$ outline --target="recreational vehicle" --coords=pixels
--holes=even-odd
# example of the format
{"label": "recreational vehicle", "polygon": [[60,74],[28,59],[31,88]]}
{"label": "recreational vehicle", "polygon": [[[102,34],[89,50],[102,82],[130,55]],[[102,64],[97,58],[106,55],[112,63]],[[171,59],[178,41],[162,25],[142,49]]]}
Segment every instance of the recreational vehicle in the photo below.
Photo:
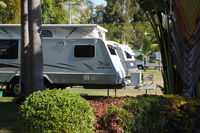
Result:
{"label": "recreational vehicle", "polygon": [[137,71],[137,66],[135,61],[134,54],[131,48],[127,45],[121,44],[116,43],[118,42],[110,41],[106,41],[106,43],[110,49],[111,48],[113,47],[116,50],[122,64],[126,74],[127,79],[128,78],[130,78],[131,74],[132,73],[136,71]]}
{"label": "recreational vehicle", "polygon": [[[152,54],[147,57],[146,64],[146,68],[150,67],[154,68],[158,68],[162,67],[162,64],[160,52],[156,52]],[[143,59],[141,60],[137,60],[136,58],[135,62],[136,60],[136,64],[138,68],[139,69],[143,69],[144,67],[144,60]],[[138,51],[134,51],[135,57],[139,56],[142,54]]]}
{"label": "recreational vehicle", "polygon": [[[42,31],[41,35],[42,39],[44,76],[45,86],[50,87],[64,87],[74,85],[81,85],[87,88],[122,88],[125,83],[125,71],[122,64],[119,59],[119,57],[112,53],[117,51],[113,48],[107,46],[105,42],[105,34],[107,30],[95,24],[68,25],[62,24],[49,24],[45,25],[42,25]],[[20,66],[20,52],[21,38],[20,29],[21,29],[19,24],[0,24],[0,82],[6,84],[8,89],[12,90],[14,95],[19,95],[21,91],[19,86]]]}

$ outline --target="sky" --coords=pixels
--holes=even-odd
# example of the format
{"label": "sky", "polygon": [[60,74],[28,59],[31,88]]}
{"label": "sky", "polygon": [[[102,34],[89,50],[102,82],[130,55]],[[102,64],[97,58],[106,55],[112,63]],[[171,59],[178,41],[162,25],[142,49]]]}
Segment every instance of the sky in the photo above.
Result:
{"label": "sky", "polygon": [[101,4],[106,5],[106,4],[105,0],[90,0],[96,5],[97,5]]}

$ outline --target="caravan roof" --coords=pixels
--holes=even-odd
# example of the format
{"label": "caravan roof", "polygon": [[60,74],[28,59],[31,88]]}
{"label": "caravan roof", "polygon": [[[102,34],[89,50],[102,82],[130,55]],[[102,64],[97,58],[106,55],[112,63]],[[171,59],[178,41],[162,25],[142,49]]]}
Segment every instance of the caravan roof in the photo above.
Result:
{"label": "caravan roof", "polygon": [[[42,24],[42,27],[47,28],[54,28],[52,27],[57,28],[59,27],[64,28],[76,28],[74,27],[81,28],[93,28],[91,27],[99,29],[105,32],[107,32],[107,29],[104,28],[96,24]],[[19,27],[22,25],[20,24],[0,24],[0,27],[4,27],[2,28],[9,27]]]}
{"label": "caravan roof", "polygon": [[[106,29],[96,24],[43,24],[42,27],[43,30],[47,30],[51,32],[52,34],[52,38],[78,39],[83,38],[103,38],[101,39],[105,40],[105,34],[107,31]],[[0,24],[0,38],[19,38],[21,37],[20,32],[20,28],[21,24]]]}

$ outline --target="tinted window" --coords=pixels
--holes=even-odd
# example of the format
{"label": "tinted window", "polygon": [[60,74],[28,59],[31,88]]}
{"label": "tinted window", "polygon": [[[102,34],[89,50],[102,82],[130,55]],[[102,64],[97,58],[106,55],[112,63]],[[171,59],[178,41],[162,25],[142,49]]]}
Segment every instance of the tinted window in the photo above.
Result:
{"label": "tinted window", "polygon": [[131,59],[132,57],[129,53],[125,51],[126,57],[127,59]]}
{"label": "tinted window", "polygon": [[47,30],[42,30],[41,37],[53,37],[53,35],[51,31]]}
{"label": "tinted window", "polygon": [[74,56],[77,57],[94,57],[95,55],[95,47],[92,45],[76,45],[74,51]]}
{"label": "tinted window", "polygon": [[18,57],[18,40],[0,40],[0,59],[17,59]]}
{"label": "tinted window", "polygon": [[114,48],[108,47],[111,54],[112,55],[117,55]]}

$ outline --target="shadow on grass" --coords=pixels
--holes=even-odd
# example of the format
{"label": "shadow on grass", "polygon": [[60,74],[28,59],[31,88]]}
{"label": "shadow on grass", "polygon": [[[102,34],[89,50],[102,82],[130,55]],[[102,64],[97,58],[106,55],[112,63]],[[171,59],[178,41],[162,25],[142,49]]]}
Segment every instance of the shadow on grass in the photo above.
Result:
{"label": "shadow on grass", "polygon": [[20,105],[16,104],[13,100],[13,102],[0,102],[0,133],[2,129],[3,130],[8,130],[8,132],[15,132],[13,131],[16,127],[17,117],[17,113],[19,106]]}

